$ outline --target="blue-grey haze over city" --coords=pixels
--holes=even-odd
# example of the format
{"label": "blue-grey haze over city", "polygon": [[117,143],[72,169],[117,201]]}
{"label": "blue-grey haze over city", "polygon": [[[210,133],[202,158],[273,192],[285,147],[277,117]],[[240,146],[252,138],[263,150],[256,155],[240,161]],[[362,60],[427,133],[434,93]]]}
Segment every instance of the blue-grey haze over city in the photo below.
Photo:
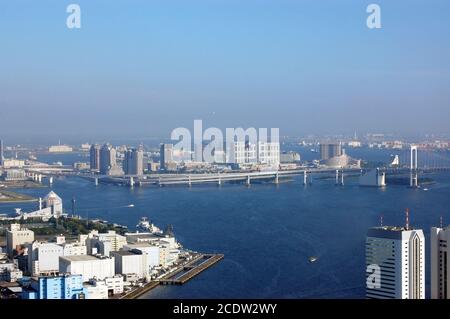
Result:
{"label": "blue-grey haze over city", "polygon": [[[368,1],[270,1],[202,0],[180,1],[77,1],[81,8],[81,29],[67,29],[65,22],[68,15],[65,11],[68,1],[0,1],[0,133],[16,139],[27,135],[52,137],[55,143],[59,137],[79,136],[83,138],[142,137],[168,137],[172,129],[182,126],[191,128],[194,119],[202,119],[208,126],[227,127],[279,127],[282,135],[298,136],[304,134],[334,134],[360,132],[379,132],[405,134],[448,133],[450,72],[450,4],[444,0],[420,1],[376,1],[381,7],[382,29],[368,29],[366,25]],[[20,117],[20,125],[12,118]]]}

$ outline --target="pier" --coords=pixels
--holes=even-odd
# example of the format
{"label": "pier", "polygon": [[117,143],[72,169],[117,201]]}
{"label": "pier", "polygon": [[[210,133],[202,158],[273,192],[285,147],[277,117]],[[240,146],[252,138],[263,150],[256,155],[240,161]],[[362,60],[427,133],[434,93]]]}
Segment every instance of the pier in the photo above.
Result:
{"label": "pier", "polygon": [[118,298],[123,299],[134,299],[138,298],[149,291],[161,285],[182,285],[202,272],[215,264],[224,258],[224,254],[201,254],[192,260],[159,279],[153,280],[147,283],[143,286],[135,289],[124,295]]}
{"label": "pier", "polygon": [[224,258],[224,254],[206,254],[200,256],[192,261],[177,272],[173,273],[169,278],[165,278],[160,280],[160,284],[165,285],[174,285],[172,284],[180,285],[185,283],[203,271],[212,266]]}
{"label": "pier", "polygon": [[142,287],[135,289],[123,296],[119,297],[119,299],[136,299],[147,292],[159,286],[159,281],[152,281],[146,284]]}

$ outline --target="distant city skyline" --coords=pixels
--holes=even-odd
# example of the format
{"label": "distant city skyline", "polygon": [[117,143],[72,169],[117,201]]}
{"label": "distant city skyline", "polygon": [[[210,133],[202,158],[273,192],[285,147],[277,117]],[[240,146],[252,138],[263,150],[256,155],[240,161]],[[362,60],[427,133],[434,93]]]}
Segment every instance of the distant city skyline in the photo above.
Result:
{"label": "distant city skyline", "polygon": [[0,35],[2,42],[0,69],[0,135],[6,139],[16,136],[54,137],[55,141],[72,137],[102,139],[122,137],[167,137],[175,127],[192,126],[193,119],[202,119],[208,126],[227,127],[279,127],[281,136],[299,136],[309,134],[333,134],[371,131],[401,134],[450,133],[448,122],[450,115],[450,22],[448,15],[450,4],[447,0],[425,1],[375,1],[381,7],[382,28],[371,30],[366,27],[368,1],[236,1],[132,1],[75,1],[81,6],[82,28],[71,30],[66,27],[66,3],[57,4],[44,0],[39,2],[3,3],[0,15]]}
{"label": "distant city skyline", "polygon": [[[4,147],[19,145],[30,147],[48,147],[52,145],[58,145],[59,141],[62,145],[79,146],[84,143],[95,144],[111,143],[115,145],[128,145],[136,147],[142,144],[158,148],[161,143],[175,143],[175,141],[171,140],[169,135],[165,136],[154,136],[136,135],[126,132],[107,134],[67,134],[63,133],[47,134],[35,134],[31,135],[23,133],[7,133],[0,135],[4,143]],[[446,141],[450,140],[450,133],[446,134],[395,134],[387,133],[374,132],[370,133],[359,133],[356,140],[365,140],[371,134],[380,134],[384,135],[384,140],[400,140],[409,143],[418,143],[428,141]],[[310,134],[299,135],[280,135],[280,141],[283,143],[297,143],[304,140],[320,142],[329,140],[334,141],[346,141],[353,140],[353,134]]]}

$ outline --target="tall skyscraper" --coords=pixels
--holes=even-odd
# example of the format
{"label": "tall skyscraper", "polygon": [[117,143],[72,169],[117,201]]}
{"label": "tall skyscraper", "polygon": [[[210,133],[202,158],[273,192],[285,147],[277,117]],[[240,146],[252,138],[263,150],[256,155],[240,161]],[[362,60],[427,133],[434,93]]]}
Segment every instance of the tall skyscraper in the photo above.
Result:
{"label": "tall skyscraper", "polygon": [[342,146],[340,142],[324,142],[320,144],[320,159],[323,160],[327,160],[334,157],[343,155],[342,154]]}
{"label": "tall skyscraper", "polygon": [[0,166],[3,166],[4,158],[3,140],[1,138],[0,140]]}
{"label": "tall skyscraper", "polygon": [[449,260],[450,250],[450,227],[448,226],[444,228],[435,227],[431,228],[430,244],[431,248],[431,299],[450,299],[450,280],[449,282],[450,274]]}
{"label": "tall skyscraper", "polygon": [[116,151],[110,144],[106,143],[101,147],[100,152],[100,165],[99,169],[101,174],[105,175],[109,174],[110,170],[111,170],[117,167],[116,156]]}
{"label": "tall skyscraper", "polygon": [[406,227],[382,226],[369,229],[367,234],[366,243],[366,298],[371,299],[425,299],[425,242],[423,231],[419,229],[411,229],[408,222]]}
{"label": "tall skyscraper", "polygon": [[144,171],[143,166],[143,149],[141,145],[139,148],[128,149],[125,153],[124,167],[123,167],[125,174],[130,175],[142,175]]}
{"label": "tall skyscraper", "polygon": [[168,163],[173,162],[173,144],[161,144],[160,149],[160,165],[161,169],[166,169]]}
{"label": "tall skyscraper", "polygon": [[96,171],[100,170],[100,152],[101,148],[100,145],[96,144],[92,144],[90,148],[90,169],[92,170],[96,170]]}

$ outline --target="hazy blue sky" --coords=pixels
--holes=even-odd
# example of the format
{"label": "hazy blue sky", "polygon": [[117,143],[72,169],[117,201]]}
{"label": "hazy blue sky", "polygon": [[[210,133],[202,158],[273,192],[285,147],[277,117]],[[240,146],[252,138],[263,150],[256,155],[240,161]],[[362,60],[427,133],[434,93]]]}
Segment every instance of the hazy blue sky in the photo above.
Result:
{"label": "hazy blue sky", "polygon": [[[450,0],[399,1],[350,1],[225,0],[99,1],[95,0],[13,1],[0,0],[0,135],[26,134],[63,136],[68,135],[161,136],[168,137],[172,129],[179,126],[192,127],[194,119],[203,119],[208,126],[229,127],[279,127],[281,135],[289,135],[378,131],[408,133],[423,132],[450,132]],[[371,30],[366,27],[366,6],[376,2],[382,7],[382,30]],[[82,29],[70,31],[66,26],[66,5],[77,2],[81,7]]]}

